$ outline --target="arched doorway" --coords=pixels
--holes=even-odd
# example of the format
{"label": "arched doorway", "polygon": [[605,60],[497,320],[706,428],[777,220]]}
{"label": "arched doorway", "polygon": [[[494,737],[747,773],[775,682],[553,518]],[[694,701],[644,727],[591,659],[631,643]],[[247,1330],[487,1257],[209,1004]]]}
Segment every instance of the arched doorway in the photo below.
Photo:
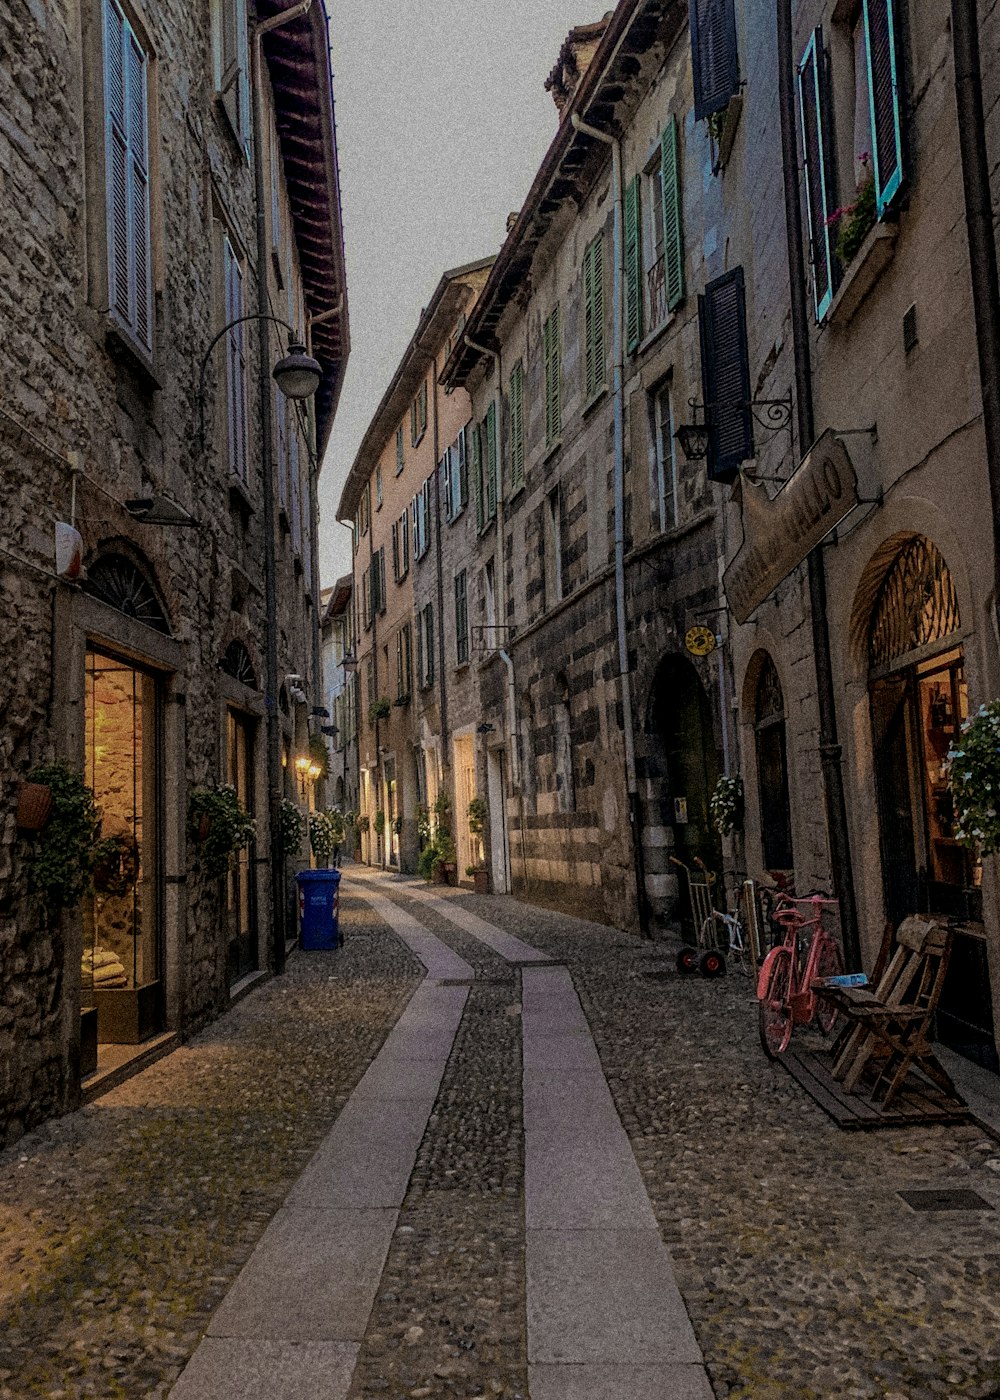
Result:
{"label": "arched doorway", "polygon": [[[660,749],[665,780],[662,795],[664,824],[673,828],[674,855],[688,865],[700,858],[710,870],[719,873],[722,867],[721,842],[710,820],[709,802],[720,773],[710,701],[693,664],[683,657],[671,654],[660,662],[651,688],[648,722],[651,742]],[[683,924],[689,917],[686,897],[682,897],[677,911]]]}
{"label": "arched doorway", "polygon": [[791,871],[794,865],[792,845],[786,747],[785,705],[780,679],[773,660],[767,653],[763,653],[754,693],[754,707],[753,712],[763,863],[766,870]]}
{"label": "arched doorway", "polygon": [[949,973],[938,1016],[938,1037],[973,1059],[997,1069],[985,938],[979,931],[982,916],[981,867],[957,839],[946,762],[968,708],[959,604],[952,576],[942,555],[928,538],[917,534],[900,542],[874,593],[867,632],[867,658],[884,900],[887,917],[896,925],[910,913],[927,912],[963,918],[970,932],[956,934]]}

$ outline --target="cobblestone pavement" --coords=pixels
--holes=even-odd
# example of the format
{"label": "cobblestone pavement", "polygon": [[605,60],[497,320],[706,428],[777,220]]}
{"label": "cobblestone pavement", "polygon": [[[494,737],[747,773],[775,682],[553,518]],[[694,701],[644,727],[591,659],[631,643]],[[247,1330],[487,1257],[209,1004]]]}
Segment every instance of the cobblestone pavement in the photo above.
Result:
{"label": "cobblestone pavement", "polygon": [[[570,967],[718,1395],[733,1400],[919,1400],[1000,1397],[1000,1145],[973,1126],[850,1134],[838,1130],[757,1047],[753,993],[737,975],[715,983],[676,975],[669,949],[505,898],[442,893]],[[379,1047],[420,977],[419,964],[361,903],[344,896],[347,944],[335,961],[308,955],[183,1049],[78,1114],[45,1126],[0,1157],[0,1400],[36,1396],[163,1397],[291,1184]],[[405,881],[383,878],[376,884],[473,965],[477,978],[413,1172],[355,1371],[350,1400],[526,1395],[519,972],[423,902],[408,899]],[[914,1214],[896,1193],[903,1188],[968,1186],[999,1208],[996,1213]]]}
{"label": "cobblestone pavement", "polygon": [[297,955],[286,971],[184,1047],[79,1112],[39,1128],[0,1156],[0,1399],[42,1396],[142,1400],[165,1396],[267,1224],[386,1037],[423,974],[420,964],[359,901],[346,897],[341,904],[349,938],[334,962],[324,954]]}

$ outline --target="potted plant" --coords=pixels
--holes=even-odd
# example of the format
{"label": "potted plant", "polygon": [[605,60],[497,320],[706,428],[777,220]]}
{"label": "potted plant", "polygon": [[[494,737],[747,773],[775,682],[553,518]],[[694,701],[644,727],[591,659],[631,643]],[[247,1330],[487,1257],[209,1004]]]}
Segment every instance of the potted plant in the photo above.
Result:
{"label": "potted plant", "polygon": [[742,829],[744,810],[744,793],[743,782],[740,777],[722,776],[718,781],[712,794],[709,805],[713,825],[720,835],[728,835],[735,829]]}
{"label": "potted plant", "polygon": [[466,868],[466,876],[473,879],[475,893],[484,895],[489,893],[489,878],[485,865],[471,865]]}
{"label": "potted plant", "polygon": [[200,859],[208,876],[218,878],[228,873],[234,853],[248,845],[256,834],[256,822],[243,806],[233,785],[225,784],[214,788],[198,788],[192,792],[189,807],[189,829],[201,845]]}
{"label": "potted plant", "polygon": [[869,155],[864,152],[859,158],[862,172],[856,188],[855,202],[836,210],[828,217],[827,224],[838,226],[835,251],[843,267],[848,267],[860,249],[877,218],[877,208],[874,176]]}
{"label": "potted plant", "polygon": [[89,885],[100,828],[99,813],[91,790],[79,775],[61,762],[40,766],[30,775],[29,783],[49,789],[51,801],[50,817],[28,859],[29,880],[32,888],[41,898],[47,910],[52,914],[77,903]]}
{"label": "potted plant", "polygon": [[279,828],[282,851],[286,858],[295,858],[300,854],[302,840],[305,833],[306,823],[305,816],[298,806],[287,798],[283,798],[280,805]]}
{"label": "potted plant", "polygon": [[453,883],[456,872],[456,852],[454,842],[447,830],[439,833],[436,844],[437,852],[432,867],[432,877],[435,883],[442,884]]}
{"label": "potted plant", "polygon": [[435,842],[430,842],[422,848],[417,860],[417,874],[427,881],[434,880],[435,883],[443,883],[443,869],[440,878],[436,878],[434,872],[434,865],[438,855],[438,850]]}
{"label": "potted plant", "polygon": [[318,864],[325,867],[329,866],[330,859],[343,839],[343,826],[338,813],[331,810],[312,812],[309,817],[309,832],[311,849]]}
{"label": "potted plant", "polygon": [[986,705],[981,705],[977,713],[963,722],[955,744],[948,752],[948,779],[954,810],[953,836],[960,844],[978,849],[982,856],[1000,851],[1000,699]]}

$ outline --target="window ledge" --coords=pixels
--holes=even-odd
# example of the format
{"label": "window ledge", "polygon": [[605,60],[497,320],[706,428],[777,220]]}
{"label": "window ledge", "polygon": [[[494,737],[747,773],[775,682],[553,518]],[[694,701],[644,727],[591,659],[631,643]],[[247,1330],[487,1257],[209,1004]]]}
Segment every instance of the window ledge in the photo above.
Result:
{"label": "window ledge", "polygon": [[246,519],[254,513],[254,506],[246,484],[231,471],[228,486],[231,505],[239,509]]}
{"label": "window ledge", "polygon": [[895,223],[877,222],[870,231],[846,271],[840,286],[829,307],[825,319],[828,324],[847,325],[854,316],[861,304],[893,257],[899,228]]}
{"label": "window ledge", "polygon": [[426,433],[426,427],[414,438],[411,435],[411,447],[415,449],[420,445]]}
{"label": "window ledge", "polygon": [[543,466],[548,464],[559,452],[562,446],[562,437],[561,435],[552,441],[552,443],[547,446],[545,451],[541,460]]}
{"label": "window ledge", "polygon": [[676,315],[671,310],[663,321],[643,338],[631,353],[636,358],[640,357],[657,342],[673,324]]}
{"label": "window ledge", "polygon": [[582,416],[585,418],[589,416],[607,396],[609,392],[609,387],[606,381],[594,392],[584,405],[582,411]]}
{"label": "window ledge", "polygon": [[162,386],[155,373],[152,360],[145,351],[141,349],[128,331],[117,321],[112,313],[108,311],[105,324],[105,345],[112,359],[126,368],[138,381],[142,389],[149,393],[160,390]]}
{"label": "window ledge", "polygon": [[246,162],[248,158],[244,139],[237,130],[231,117],[223,94],[217,90],[213,95],[212,106],[217,122],[227,138],[232,150],[240,160]]}

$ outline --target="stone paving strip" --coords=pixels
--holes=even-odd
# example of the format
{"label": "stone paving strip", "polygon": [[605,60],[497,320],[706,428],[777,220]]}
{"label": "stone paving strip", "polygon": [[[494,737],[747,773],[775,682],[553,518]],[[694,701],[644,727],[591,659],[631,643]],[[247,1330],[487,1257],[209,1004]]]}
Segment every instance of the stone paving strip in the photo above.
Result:
{"label": "stone paving strip", "polygon": [[173,1400],[345,1400],[414,1163],[465,1006],[467,989],[440,985],[441,979],[471,979],[472,967],[390,902],[366,891],[365,900],[425,964],[427,975],[316,1153],[265,1232],[249,1260],[213,1318],[205,1336],[171,1394]]}
{"label": "stone paving strip", "polygon": [[627,1137],[616,1112],[580,1002],[566,968],[525,968],[522,973],[529,1387],[532,1400],[713,1400],[702,1358]]}

